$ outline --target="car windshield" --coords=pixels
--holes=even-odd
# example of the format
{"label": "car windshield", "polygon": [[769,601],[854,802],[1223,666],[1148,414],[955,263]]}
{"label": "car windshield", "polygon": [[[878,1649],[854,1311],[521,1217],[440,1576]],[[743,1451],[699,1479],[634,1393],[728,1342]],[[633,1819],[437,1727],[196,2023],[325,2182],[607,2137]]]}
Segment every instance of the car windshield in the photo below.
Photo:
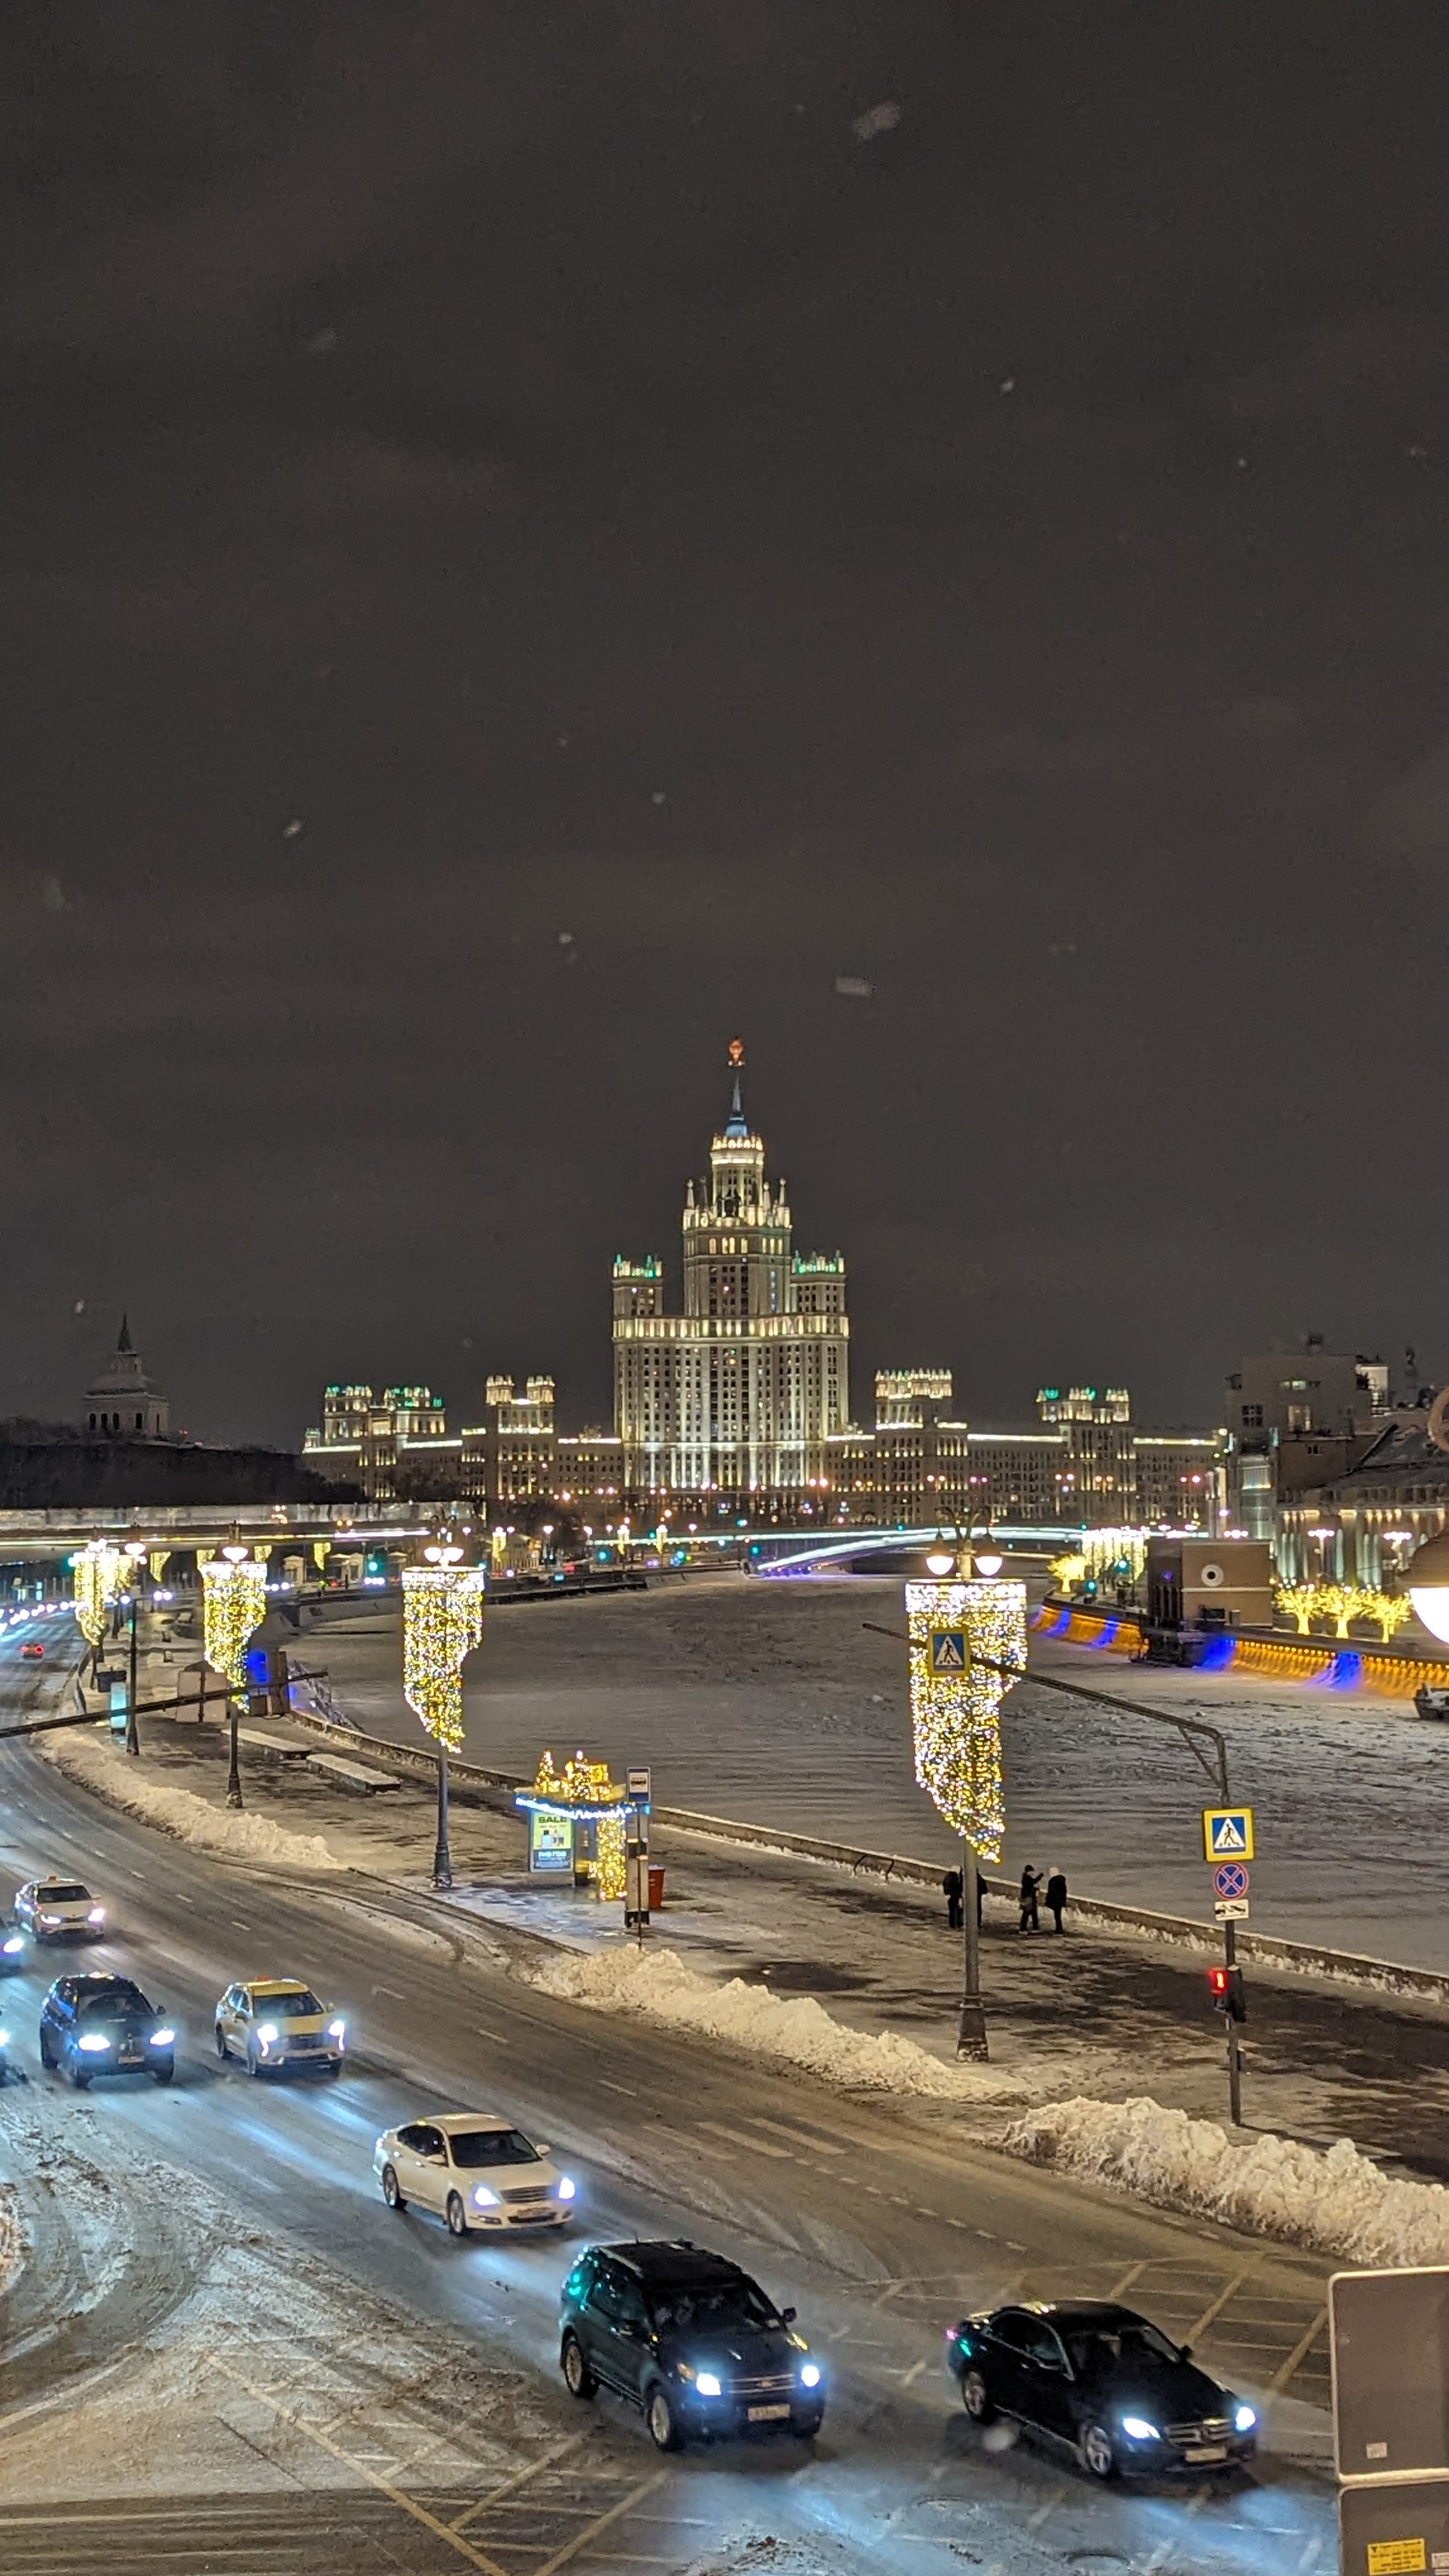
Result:
{"label": "car windshield", "polygon": [[323,2008],[317,1997],[308,1989],[302,1989],[275,1994],[258,1991],[254,1999],[257,2010],[265,2015],[280,2019],[320,2014]]}
{"label": "car windshield", "polygon": [[728,2283],[666,2285],[651,2301],[655,2324],[716,2332],[753,2331],[779,2326],[782,2321],[772,2303],[753,2281],[743,2280]]}
{"label": "car windshield", "polygon": [[448,2143],[454,2165],[466,2169],[503,2165],[518,2165],[538,2161],[538,2152],[523,2134],[514,2129],[482,2129],[450,2133]]}
{"label": "car windshield", "polygon": [[40,1886],[36,1892],[36,1901],[43,1905],[84,1902],[89,1902],[89,1890],[78,1883],[55,1882]]}
{"label": "car windshield", "polygon": [[1120,2363],[1130,2364],[1147,2359],[1177,2363],[1180,2349],[1145,2319],[1110,2327],[1097,2327],[1068,2334],[1068,2350],[1075,2370],[1082,2375],[1109,2369]]}
{"label": "car windshield", "polygon": [[82,1996],[80,2008],[82,2017],[89,2019],[104,2019],[119,2013],[149,2013],[152,2008],[140,1990],[129,1984],[109,1988],[103,1992]]}

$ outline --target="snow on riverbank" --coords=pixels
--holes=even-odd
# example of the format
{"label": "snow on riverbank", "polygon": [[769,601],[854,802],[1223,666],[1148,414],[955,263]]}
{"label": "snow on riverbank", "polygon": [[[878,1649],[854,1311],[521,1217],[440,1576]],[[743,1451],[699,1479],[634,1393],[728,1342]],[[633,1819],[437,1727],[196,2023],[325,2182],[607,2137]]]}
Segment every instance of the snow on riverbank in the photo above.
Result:
{"label": "snow on riverbank", "polygon": [[169,1787],[146,1777],[140,1765],[128,1760],[114,1745],[69,1735],[38,1738],[41,1750],[59,1769],[112,1805],[170,1833],[189,1846],[242,1859],[316,1870],[342,1870],[348,1866],[320,1835],[299,1835],[264,1815],[215,1807],[191,1791]]}
{"label": "snow on riverbank", "polygon": [[0,2294],[7,2290],[25,2258],[25,2239],[19,2215],[17,2194],[13,2185],[0,2185]]}
{"label": "snow on riverbank", "polygon": [[1449,2191],[1439,2185],[1387,2177],[1345,2138],[1327,2152],[1268,2134],[1238,2148],[1220,2126],[1141,2098],[1114,2104],[1076,2097],[1013,2121],[998,2143],[1012,2154],[1075,2176],[1108,2184],[1154,2203],[1373,2267],[1449,2263]]}
{"label": "snow on riverbank", "polygon": [[852,2088],[986,2104],[1020,2102],[1040,2088],[1015,2075],[985,2067],[945,2064],[908,2039],[855,2032],[834,2020],[813,1997],[778,1998],[765,1987],[734,1979],[720,1985],[687,1968],[672,1949],[638,1951],[633,1948],[560,1956],[530,1970],[530,1982],[546,1993],[604,2010],[631,2012],[727,2042],[749,2052],[799,2067],[827,2081]]}

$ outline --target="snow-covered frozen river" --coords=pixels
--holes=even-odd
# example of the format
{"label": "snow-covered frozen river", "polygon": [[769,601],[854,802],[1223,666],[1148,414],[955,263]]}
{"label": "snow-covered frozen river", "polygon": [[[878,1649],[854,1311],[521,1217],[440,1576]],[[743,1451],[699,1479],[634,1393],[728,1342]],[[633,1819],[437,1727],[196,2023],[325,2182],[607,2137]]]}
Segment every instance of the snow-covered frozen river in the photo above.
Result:
{"label": "snow-covered frozen river", "polygon": [[[494,1612],[467,1687],[467,1753],[505,1769],[531,1772],[544,1745],[652,1765],[658,1801],[948,1863],[952,1841],[913,1778],[903,1645],[863,1624],[902,1625],[900,1584],[883,1580],[766,1581],[709,1576],[639,1593]],[[1234,1794],[1255,1804],[1259,1855],[1252,1872],[1253,1928],[1449,1970],[1449,1730],[1422,1723],[1393,1703],[1226,1677],[1158,1673],[1033,1638],[1037,1668],[1165,1708],[1200,1709],[1230,1737]],[[1008,1822],[1004,1868],[1061,1863],[1077,1891],[1207,1917],[1211,1905],[1197,1813],[1212,1795],[1180,1740],[1166,1730],[1081,1709],[1025,1684],[1008,1701],[1004,1721]],[[417,1730],[401,1699],[397,1616],[319,1627],[307,1651],[328,1668],[339,1697],[364,1726],[406,1738]]]}

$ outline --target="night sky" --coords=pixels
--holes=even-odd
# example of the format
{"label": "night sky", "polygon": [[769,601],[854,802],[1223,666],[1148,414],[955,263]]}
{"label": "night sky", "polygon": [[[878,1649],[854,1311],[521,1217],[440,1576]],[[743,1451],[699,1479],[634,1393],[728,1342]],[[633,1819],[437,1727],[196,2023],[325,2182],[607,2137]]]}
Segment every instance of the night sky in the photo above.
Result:
{"label": "night sky", "polygon": [[1224,1368],[1303,1329],[1448,1366],[1441,988],[1449,833],[1448,21],[1414,5],[922,0],[519,0],[11,3],[0,22],[4,381],[3,1286],[1,1411],[72,1414],[122,1309],[193,1434],[297,1441],[328,1377],[427,1378],[470,1420],[488,1368],[555,1371],[565,1427],[607,1418],[610,1256],[677,1249],[677,1206],[727,1100],[726,1041],[745,1036],[748,1105],[792,1191],[800,1247],[847,1253],[860,1419],[877,1364],[947,1363],[973,1419],[1022,1422],[1041,1378],[1125,1379],[1146,1421],[1217,1420]]}

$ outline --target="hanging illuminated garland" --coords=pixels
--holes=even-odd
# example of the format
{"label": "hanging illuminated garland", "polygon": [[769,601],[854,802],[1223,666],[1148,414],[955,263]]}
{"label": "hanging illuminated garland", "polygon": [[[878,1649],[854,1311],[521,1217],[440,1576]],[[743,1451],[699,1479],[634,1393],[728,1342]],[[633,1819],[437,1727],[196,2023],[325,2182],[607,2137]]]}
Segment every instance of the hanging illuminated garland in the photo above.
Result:
{"label": "hanging illuminated garland", "polygon": [[267,1613],[267,1560],[250,1558],[244,1550],[228,1550],[200,1565],[203,1585],[203,1652],[206,1662],[239,1690],[246,1684],[246,1647]]}
{"label": "hanging illuminated garland", "polygon": [[129,1569],[129,1560],[122,1550],[102,1542],[92,1542],[72,1560],[75,1615],[83,1637],[94,1651],[104,1639],[107,1607],[119,1597]]}
{"label": "hanging illuminated garland", "polygon": [[451,1752],[459,1749],[463,1741],[462,1665],[483,1636],[485,1575],[481,1567],[437,1562],[403,1570],[403,1689],[406,1700],[431,1736]]}
{"label": "hanging illuminated garland", "polygon": [[1009,1681],[974,1658],[978,1656],[1023,1673],[1027,1663],[1025,1586],[1018,1581],[954,1580],[906,1584],[910,1683],[917,1783],[927,1791],[945,1821],[991,1864],[999,1860],[1005,1825],[999,1715]]}

